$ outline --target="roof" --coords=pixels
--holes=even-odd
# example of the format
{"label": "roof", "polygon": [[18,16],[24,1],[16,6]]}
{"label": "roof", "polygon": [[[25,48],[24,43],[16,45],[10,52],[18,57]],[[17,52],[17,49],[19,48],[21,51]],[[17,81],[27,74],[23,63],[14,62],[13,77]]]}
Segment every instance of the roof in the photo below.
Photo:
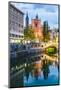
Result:
{"label": "roof", "polygon": [[10,3],[9,5],[18,11],[18,12],[23,14],[24,16],[24,13],[12,4]]}

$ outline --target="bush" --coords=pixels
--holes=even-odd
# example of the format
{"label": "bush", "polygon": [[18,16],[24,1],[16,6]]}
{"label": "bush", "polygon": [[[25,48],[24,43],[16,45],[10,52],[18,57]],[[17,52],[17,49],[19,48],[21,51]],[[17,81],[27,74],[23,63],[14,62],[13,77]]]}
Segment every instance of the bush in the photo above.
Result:
{"label": "bush", "polygon": [[56,53],[57,50],[56,47],[49,47],[46,49],[46,53],[49,55],[52,55]]}

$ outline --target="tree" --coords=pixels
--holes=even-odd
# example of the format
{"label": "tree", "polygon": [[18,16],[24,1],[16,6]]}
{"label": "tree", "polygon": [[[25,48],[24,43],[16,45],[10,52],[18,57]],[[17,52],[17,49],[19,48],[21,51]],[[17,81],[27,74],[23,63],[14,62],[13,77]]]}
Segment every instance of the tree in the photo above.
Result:
{"label": "tree", "polygon": [[35,39],[34,30],[32,28],[28,27],[24,29],[24,39],[27,40],[34,40]]}
{"label": "tree", "polygon": [[44,21],[43,28],[43,33],[44,39],[43,39],[45,42],[49,40],[49,36],[48,27],[48,22],[46,21]]}
{"label": "tree", "polygon": [[57,48],[53,46],[49,46],[51,47],[46,48],[45,52],[47,52],[45,53],[51,56],[54,56],[52,55],[56,54],[57,50]]}

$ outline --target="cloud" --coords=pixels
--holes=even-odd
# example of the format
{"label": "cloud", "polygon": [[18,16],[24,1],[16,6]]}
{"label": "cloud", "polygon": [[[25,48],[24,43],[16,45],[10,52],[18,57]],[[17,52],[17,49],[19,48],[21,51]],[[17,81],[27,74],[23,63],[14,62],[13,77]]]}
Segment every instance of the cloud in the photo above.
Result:
{"label": "cloud", "polygon": [[44,9],[49,12],[55,12],[58,8],[57,9],[58,5],[48,4],[33,4],[35,10],[36,9],[38,8],[39,10],[39,8]]}
{"label": "cloud", "polygon": [[31,19],[34,18],[35,18],[35,17],[38,13],[39,18],[42,22],[43,24],[43,21],[48,21],[48,23],[51,28],[54,27],[58,27],[58,5],[53,5],[39,4],[34,4],[20,3],[11,3],[13,4],[19,9],[24,12],[24,26],[25,24],[25,20],[26,14],[28,11],[29,19],[29,20],[31,24]]}
{"label": "cloud", "polygon": [[18,8],[21,9],[30,9],[28,10],[33,9],[34,5],[33,7],[33,4],[21,3],[11,3],[14,5]]}

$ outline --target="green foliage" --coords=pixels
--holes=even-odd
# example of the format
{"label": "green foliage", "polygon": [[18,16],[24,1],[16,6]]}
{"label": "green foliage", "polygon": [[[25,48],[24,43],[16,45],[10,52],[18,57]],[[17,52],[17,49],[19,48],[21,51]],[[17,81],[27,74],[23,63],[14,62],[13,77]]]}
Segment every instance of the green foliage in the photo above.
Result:
{"label": "green foliage", "polygon": [[46,49],[46,53],[49,55],[52,55],[56,53],[57,50],[56,47],[49,47]]}
{"label": "green foliage", "polygon": [[34,32],[32,28],[25,28],[24,31],[24,39],[29,40],[34,40],[35,38]]}
{"label": "green foliage", "polygon": [[49,35],[48,28],[48,23],[49,22],[45,21],[43,27],[43,35],[44,37],[43,39],[46,43],[49,39]]}
{"label": "green foliage", "polygon": [[44,35],[44,41],[47,42],[49,40],[50,36],[49,37],[49,32],[46,32],[48,33]]}

